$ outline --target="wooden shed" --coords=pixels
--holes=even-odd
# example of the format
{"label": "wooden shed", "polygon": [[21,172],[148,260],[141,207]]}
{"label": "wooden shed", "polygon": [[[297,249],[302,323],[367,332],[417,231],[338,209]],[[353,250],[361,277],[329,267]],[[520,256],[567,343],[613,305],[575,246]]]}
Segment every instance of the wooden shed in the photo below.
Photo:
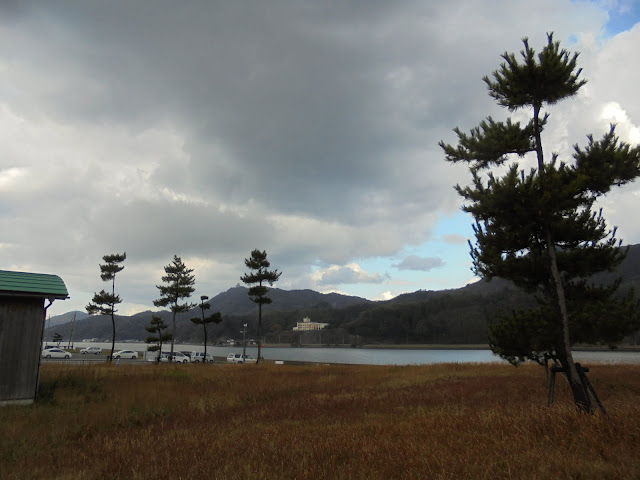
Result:
{"label": "wooden shed", "polygon": [[36,396],[38,387],[42,338],[47,308],[56,300],[69,299],[66,287],[61,278],[55,275],[17,272],[0,270],[0,405],[33,403]]}

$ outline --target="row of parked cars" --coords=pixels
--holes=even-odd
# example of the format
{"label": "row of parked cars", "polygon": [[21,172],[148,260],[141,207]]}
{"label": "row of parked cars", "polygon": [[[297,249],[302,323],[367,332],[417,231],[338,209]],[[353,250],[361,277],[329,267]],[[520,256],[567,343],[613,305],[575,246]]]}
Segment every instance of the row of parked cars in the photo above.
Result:
{"label": "row of parked cars", "polygon": [[[204,352],[195,352],[180,351],[173,353],[173,363],[198,363],[202,362],[209,363],[213,363],[214,359],[208,352],[205,357]],[[49,359],[59,358],[64,359],[71,359],[72,353],[55,346],[45,346],[42,353],[43,357]],[[237,364],[252,363],[256,363],[256,359],[249,355],[243,355],[240,353],[229,353],[227,357],[227,362]],[[121,350],[113,354],[113,359],[138,359],[138,352],[131,350]],[[99,347],[92,346],[81,349],[81,355],[92,354],[97,355],[102,353],[102,349]],[[171,356],[171,352],[162,352],[160,355],[160,362],[168,362]],[[149,352],[146,357],[147,361],[157,361],[158,356],[156,352]]]}
{"label": "row of parked cars", "polygon": [[[202,362],[211,363],[215,360],[208,352],[205,357],[204,352],[199,352],[177,351],[173,353],[173,362],[176,363],[191,363],[189,362],[198,363]],[[148,352],[146,357],[147,361],[157,361],[158,357],[158,352]],[[160,362],[164,363],[169,361],[171,354],[170,352],[162,352],[160,355]]]}
{"label": "row of parked cars", "polygon": [[[53,346],[44,346],[41,357],[49,359],[69,359],[73,356],[72,353],[59,347]],[[138,359],[138,352],[131,350],[122,350],[114,353],[113,358],[116,359],[124,358],[129,359]],[[81,350],[81,354],[93,354],[97,355],[103,352],[100,347],[88,347]]]}
{"label": "row of parked cars", "polygon": [[[205,357],[204,352],[194,352],[181,351],[173,353],[173,363],[198,363],[202,362],[209,363],[213,363],[214,359],[208,352]],[[230,353],[227,357],[227,362],[239,364],[248,363],[256,363],[256,359],[249,355],[244,356],[239,353]],[[170,352],[162,352],[160,355],[160,362],[164,363],[169,361],[171,355]],[[157,361],[158,357],[157,352],[150,352],[147,356],[147,361]]]}

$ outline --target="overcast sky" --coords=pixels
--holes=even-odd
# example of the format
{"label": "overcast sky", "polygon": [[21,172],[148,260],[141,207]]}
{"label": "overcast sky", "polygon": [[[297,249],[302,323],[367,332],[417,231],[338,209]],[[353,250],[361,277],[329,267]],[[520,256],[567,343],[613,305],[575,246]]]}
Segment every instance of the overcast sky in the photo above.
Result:
{"label": "overcast sky", "polygon": [[[460,212],[461,201],[452,186],[470,182],[466,168],[445,163],[437,141],[456,142],[452,128],[470,129],[489,114],[501,120],[509,113],[496,107],[480,78],[498,68],[502,51],[520,51],[523,36],[539,51],[551,30],[567,49],[581,52],[579,63],[588,82],[578,97],[555,106],[543,138],[545,148],[564,157],[591,132],[598,137],[615,121],[622,140],[640,143],[640,55],[640,6],[638,1],[499,0],[477,2],[468,0],[428,1],[196,0],[0,0],[0,269],[57,274],[63,279],[72,297],[51,306],[52,315],[83,308],[105,284],[100,280],[98,265],[105,254],[127,252],[127,261],[116,281],[123,315],[153,308],[164,267],[177,253],[196,275],[196,294],[213,296],[236,285],[245,271],[244,260],[255,247],[266,251],[273,267],[284,272],[276,287],[346,293],[381,300],[404,292],[461,287],[473,279],[467,241],[472,235],[471,218]],[[633,183],[603,200],[604,215],[627,244],[640,243],[640,224],[636,215],[640,186]]]}

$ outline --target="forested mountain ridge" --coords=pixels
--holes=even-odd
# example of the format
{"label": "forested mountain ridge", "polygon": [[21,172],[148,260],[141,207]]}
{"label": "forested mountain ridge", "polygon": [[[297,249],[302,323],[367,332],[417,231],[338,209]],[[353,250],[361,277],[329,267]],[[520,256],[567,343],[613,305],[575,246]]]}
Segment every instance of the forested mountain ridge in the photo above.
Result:
{"label": "forested mountain ridge", "polygon": [[[313,321],[329,323],[328,328],[318,335],[317,343],[428,343],[455,344],[486,343],[487,325],[500,313],[532,305],[536,300],[500,278],[489,282],[479,281],[458,289],[439,291],[419,291],[401,295],[389,301],[374,302],[361,298],[334,294],[323,294],[310,290],[284,290],[272,288],[269,295],[274,301],[263,310],[263,322],[266,341],[274,343],[314,342],[311,332],[301,339],[301,334],[291,329],[306,316]],[[255,304],[250,301],[245,286],[236,286],[210,299],[211,312],[220,311],[224,320],[218,325],[211,324],[208,328],[210,339],[241,338],[242,324],[248,323],[248,336],[256,335],[253,329],[257,319]],[[600,274],[593,280],[607,283],[618,277],[622,279],[621,292],[632,286],[640,294],[640,245],[629,246],[626,260],[614,271]],[[116,341],[128,339],[143,340],[147,336],[144,326],[149,324],[152,312],[148,311],[128,317],[119,315],[116,319]],[[109,338],[111,325],[107,317],[96,316],[76,323],[74,330],[74,339],[95,338]],[[177,322],[177,341],[202,341],[202,330],[191,323],[190,318],[201,315],[197,307],[189,312],[179,315]],[[70,322],[47,329],[45,336],[49,339],[55,330],[67,339],[70,332]],[[170,312],[156,312],[168,323],[171,316]]]}
{"label": "forested mountain ridge", "polygon": [[[268,295],[274,302],[264,309],[267,314],[277,312],[284,316],[295,318],[294,324],[302,319],[295,312],[311,309],[327,309],[333,311],[339,311],[354,305],[366,305],[374,303],[363,298],[332,293],[324,294],[310,290],[283,290],[276,288],[271,288]],[[207,313],[220,311],[223,316],[223,322],[219,325],[209,325],[208,330],[216,337],[236,338],[243,322],[252,325],[257,307],[248,296],[248,288],[238,285],[208,300],[211,306]],[[116,315],[116,341],[129,339],[144,340],[148,334],[143,328],[150,323],[152,312],[164,319],[166,323],[170,323],[172,314],[168,311],[153,312],[146,311],[130,316]],[[110,317],[97,315],[75,323],[73,336],[76,341],[89,338],[108,339],[111,335]],[[198,328],[189,320],[193,317],[202,315],[199,307],[195,307],[188,312],[179,314],[177,318],[176,338],[180,341],[197,341],[202,333],[202,327]],[[50,339],[55,331],[61,334],[67,339],[71,331],[71,320],[73,311],[60,316],[52,317],[45,326],[45,337]],[[82,314],[78,311],[78,320]]]}

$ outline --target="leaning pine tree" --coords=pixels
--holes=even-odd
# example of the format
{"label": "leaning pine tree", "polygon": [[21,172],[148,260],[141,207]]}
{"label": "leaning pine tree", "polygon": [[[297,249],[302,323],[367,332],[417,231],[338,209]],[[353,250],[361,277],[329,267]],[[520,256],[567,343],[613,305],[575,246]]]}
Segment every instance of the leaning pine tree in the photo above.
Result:
{"label": "leaning pine tree", "polygon": [[258,353],[257,364],[261,359],[262,327],[261,321],[262,305],[272,303],[272,300],[266,296],[268,289],[264,283],[268,283],[272,286],[280,277],[282,272],[278,272],[278,270],[268,270],[270,263],[267,259],[267,252],[254,249],[251,253],[251,257],[245,260],[245,266],[252,271],[242,276],[241,279],[245,284],[252,285],[249,289],[248,294],[250,298],[253,302],[258,304]]}
{"label": "leaning pine tree", "polygon": [[99,293],[95,293],[91,302],[85,307],[88,314],[92,315],[97,314],[110,316],[112,325],[112,343],[111,352],[108,358],[109,363],[112,360],[115,348],[115,314],[117,311],[115,307],[122,302],[120,296],[115,293],[115,284],[116,274],[123,270],[125,266],[119,266],[126,258],[126,252],[122,254],[113,254],[103,256],[104,264],[99,265],[101,272],[101,279],[106,282],[111,282],[112,289],[110,293],[103,289]]}
{"label": "leaning pine tree", "polygon": [[[590,281],[595,273],[614,269],[623,259],[626,252],[615,238],[616,229],[609,230],[600,212],[594,212],[594,202],[612,188],[633,181],[640,173],[640,146],[632,147],[618,139],[613,126],[599,141],[589,135],[587,147],[574,146],[573,161],[559,162],[556,152],[545,162],[541,135],[550,115],[542,110],[576,94],[585,83],[577,66],[578,54],[569,55],[549,34],[547,44],[538,55],[524,38],[520,62],[513,53],[503,53],[504,62],[490,77],[484,77],[490,96],[511,112],[522,111],[532,114],[526,126],[508,119],[505,123],[488,118],[466,134],[455,128],[459,143],[456,147],[439,142],[449,162],[468,162],[473,179],[471,186],[455,188],[466,201],[463,210],[474,215],[476,242],[471,247],[474,273],[483,278],[501,277],[536,295],[538,306],[532,310],[515,311],[494,321],[490,327],[489,338],[492,350],[515,365],[528,359],[540,362],[548,358],[560,363],[570,385],[576,405],[583,411],[591,411],[590,397],[573,360],[572,343],[613,343],[639,328],[638,307],[631,294],[617,294],[618,283],[603,286]],[[532,154],[536,165],[525,173],[514,160]]]}

